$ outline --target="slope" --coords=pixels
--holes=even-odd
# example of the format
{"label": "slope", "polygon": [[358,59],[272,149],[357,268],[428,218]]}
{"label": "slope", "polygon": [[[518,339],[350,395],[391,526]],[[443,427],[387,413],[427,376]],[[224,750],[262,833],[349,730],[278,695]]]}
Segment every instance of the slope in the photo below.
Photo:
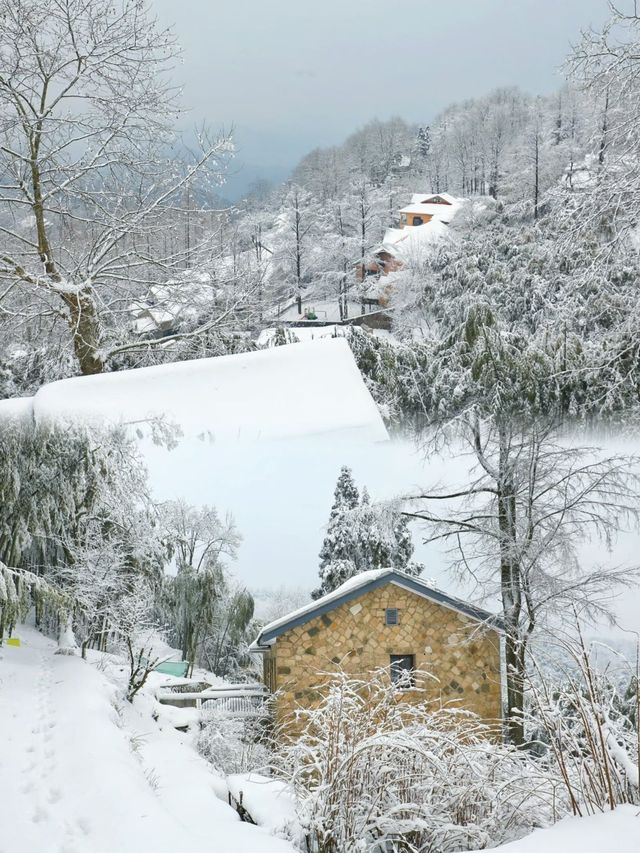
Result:
{"label": "slope", "polygon": [[117,687],[101,667],[74,657],[54,655],[55,644],[32,629],[20,627],[21,648],[0,648],[0,730],[4,733],[0,761],[0,850],[15,853],[132,853],[150,850],[161,853],[192,849],[207,853],[292,853],[290,844],[239,820],[237,814],[218,796],[225,796],[225,783],[193,749],[188,736],[154,722],[150,713],[151,699],[142,695],[133,707],[120,700]]}

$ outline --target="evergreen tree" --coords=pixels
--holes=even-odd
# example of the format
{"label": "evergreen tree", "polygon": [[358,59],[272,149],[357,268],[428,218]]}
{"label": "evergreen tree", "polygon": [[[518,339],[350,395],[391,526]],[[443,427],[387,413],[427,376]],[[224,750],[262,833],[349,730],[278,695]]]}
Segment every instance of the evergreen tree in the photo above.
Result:
{"label": "evergreen tree", "polygon": [[327,533],[320,552],[320,567],[321,573],[330,563],[340,560],[353,560],[353,546],[351,526],[346,517],[347,512],[356,508],[359,501],[359,494],[350,467],[342,466],[334,492],[334,501],[331,509]]}
{"label": "evergreen tree", "polygon": [[413,552],[413,545],[406,520],[395,507],[371,504],[368,491],[364,486],[360,499],[350,468],[345,466],[341,470],[334,494],[334,501],[331,512],[326,536],[320,552],[320,585],[311,595],[316,599],[330,592],[358,573],[375,569],[394,568],[416,575],[422,571],[422,565],[410,563]]}
{"label": "evergreen tree", "polygon": [[431,145],[430,130],[429,126],[421,126],[418,130],[416,147],[419,155],[422,159],[426,161],[429,155]]}

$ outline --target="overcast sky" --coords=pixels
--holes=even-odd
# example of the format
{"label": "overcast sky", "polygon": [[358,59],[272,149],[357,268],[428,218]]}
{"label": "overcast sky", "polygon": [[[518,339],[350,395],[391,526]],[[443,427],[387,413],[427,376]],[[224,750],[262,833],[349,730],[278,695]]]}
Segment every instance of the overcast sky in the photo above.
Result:
{"label": "overcast sky", "polygon": [[278,178],[312,147],[337,143],[371,118],[398,115],[412,121],[427,122],[450,102],[480,95],[498,86],[516,85],[535,93],[551,91],[560,84],[558,68],[581,28],[601,23],[608,13],[605,0],[374,0],[151,0],[162,23],[173,25],[184,51],[184,63],[175,70],[185,88],[185,103],[192,109],[191,120],[236,127],[240,149],[238,160],[253,176],[257,170]]}
{"label": "overcast sky", "polygon": [[[183,498],[189,503],[215,505],[222,514],[230,510],[243,537],[237,562],[232,567],[240,581],[252,590],[302,587],[309,590],[318,584],[318,555],[325,533],[336,480],[341,464],[351,465],[358,486],[367,485],[373,500],[389,500],[405,494],[447,486],[453,492],[469,483],[468,460],[459,455],[434,456],[426,460],[411,442],[373,442],[351,437],[348,431],[251,444],[228,441],[209,443],[185,437],[172,452],[148,444],[144,447],[154,493],[159,500]],[[412,532],[416,550],[415,557],[425,564],[424,577],[448,592],[477,601],[479,591],[473,584],[463,585],[450,574],[451,558],[444,547],[421,545],[424,529],[414,525]],[[585,543],[579,558],[584,569],[605,565],[618,567],[638,565],[640,534],[628,532],[621,535],[610,555],[601,543]],[[625,629],[640,632],[640,588],[625,592],[615,604],[618,616]],[[637,453],[637,443],[609,438],[605,440],[607,453]],[[600,439],[585,437],[584,444],[598,444]],[[497,609],[497,601],[487,601],[490,609]],[[599,633],[607,632],[605,626],[600,626]]]}

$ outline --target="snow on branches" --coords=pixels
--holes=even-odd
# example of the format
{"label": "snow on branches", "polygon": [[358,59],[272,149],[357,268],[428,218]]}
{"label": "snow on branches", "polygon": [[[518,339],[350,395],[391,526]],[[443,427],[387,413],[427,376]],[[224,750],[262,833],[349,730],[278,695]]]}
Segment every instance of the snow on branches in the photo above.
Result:
{"label": "snow on branches", "polygon": [[411,562],[414,549],[406,518],[402,516],[398,508],[392,504],[372,504],[366,487],[359,493],[350,469],[343,465],[337,482],[326,535],[320,553],[320,587],[311,594],[315,599],[332,591],[357,573],[370,570],[391,567],[416,575],[421,573],[423,565]]}
{"label": "snow on branches", "polygon": [[495,734],[471,713],[416,701],[398,701],[397,686],[390,683],[388,670],[379,670],[360,680],[344,673],[332,674],[320,689],[321,699],[316,708],[298,711],[293,738],[284,732],[276,738],[275,773],[290,783],[298,801],[298,816],[311,848],[323,853],[351,853],[395,844],[405,851],[439,852],[477,849],[496,845],[551,822],[565,810],[557,796],[561,779],[525,754],[496,742]]}

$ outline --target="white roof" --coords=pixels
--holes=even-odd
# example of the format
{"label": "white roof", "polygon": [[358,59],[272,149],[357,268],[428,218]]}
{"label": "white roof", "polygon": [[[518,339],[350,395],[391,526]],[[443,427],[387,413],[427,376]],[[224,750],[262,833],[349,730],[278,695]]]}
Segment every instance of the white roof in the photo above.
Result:
{"label": "white roof", "polygon": [[404,261],[419,257],[442,241],[451,238],[449,227],[445,222],[439,219],[434,219],[420,226],[409,226],[402,229],[389,228],[385,233],[383,241],[378,251],[384,251]]}
{"label": "white roof", "polygon": [[413,193],[410,204],[417,204],[437,197],[442,199],[452,205],[461,203],[461,199],[444,192],[439,193]]}
{"label": "white roof", "polygon": [[[389,569],[384,568],[382,569],[365,571],[355,575],[331,592],[279,618],[264,626],[261,630],[260,634],[266,634],[278,628],[292,620],[311,612],[318,608],[339,598],[346,592],[356,589],[385,574],[389,573]],[[257,641],[253,644],[252,648],[256,646]]]}
{"label": "white roof", "polygon": [[[410,204],[400,209],[400,213],[407,214],[424,215],[428,215],[445,222],[450,222],[457,212],[464,200],[456,198],[445,193],[440,193],[436,194],[413,194]],[[434,203],[430,203],[429,200],[437,197],[445,200],[448,204]]]}
{"label": "white roof", "polygon": [[261,351],[67,379],[43,386],[34,397],[15,401],[0,401],[0,417],[31,416],[38,422],[50,420],[93,422],[131,423],[161,416],[181,426],[186,433],[205,434],[217,441],[255,441],[348,430],[367,440],[386,440],[388,435],[380,414],[361,376],[347,342],[340,337],[295,344]]}

